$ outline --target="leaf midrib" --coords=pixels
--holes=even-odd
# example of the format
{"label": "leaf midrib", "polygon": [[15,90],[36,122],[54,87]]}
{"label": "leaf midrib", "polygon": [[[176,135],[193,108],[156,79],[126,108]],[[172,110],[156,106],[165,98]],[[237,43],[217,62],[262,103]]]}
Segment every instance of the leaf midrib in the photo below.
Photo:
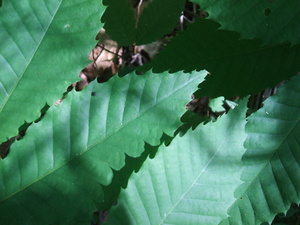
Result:
{"label": "leaf midrib", "polygon": [[[164,222],[173,211],[178,205],[185,197],[188,193],[194,186],[195,184],[206,170],[206,169],[222,148],[223,144],[227,141],[228,137],[229,136],[225,136],[223,140],[219,146],[219,147],[212,157],[211,158],[203,168],[199,174],[194,180],[191,184],[182,195],[181,197],[174,205],[169,211],[164,218],[160,221],[159,225],[165,224],[164,223]],[[235,125],[236,124],[233,124],[233,128]]]}
{"label": "leaf midrib", "polygon": [[155,104],[140,114],[136,117],[123,124],[115,131],[102,138],[97,142],[89,146],[86,150],[81,152],[77,155],[73,156],[75,157],[69,159],[69,160],[47,173],[43,176],[24,186],[24,187],[17,191],[0,200],[0,204],[5,201],[9,199],[13,196],[23,191],[27,188],[45,178],[56,171],[57,171],[64,166],[68,164],[90,150],[91,149],[102,142],[116,133],[125,127],[133,121],[137,120],[140,117],[144,115],[144,114],[160,104],[165,100],[167,100],[170,96],[184,88],[189,85],[195,80],[199,79],[200,78],[195,76],[195,77],[189,79],[184,85],[177,88],[177,90],[170,93],[166,96],[158,101],[157,104]]}
{"label": "leaf midrib", "polygon": [[[275,149],[275,150],[266,161],[262,166],[258,173],[253,178],[250,182],[245,182],[242,184],[246,184],[246,187],[245,187],[243,192],[241,192],[241,196],[244,196],[247,192],[249,188],[257,178],[258,180],[261,173],[266,167],[270,162],[274,155],[277,154],[278,151],[280,147],[287,138],[292,132],[292,131],[299,122],[300,120],[300,116],[299,116],[295,123],[287,133],[280,143],[278,143],[278,145]],[[228,208],[228,212],[238,204],[238,202],[236,199],[233,204]],[[248,135],[251,134],[253,133],[248,133]],[[250,198],[249,201],[251,202]],[[278,104],[278,102],[275,103]],[[273,134],[272,136],[274,136]],[[226,219],[228,219],[227,217]]]}

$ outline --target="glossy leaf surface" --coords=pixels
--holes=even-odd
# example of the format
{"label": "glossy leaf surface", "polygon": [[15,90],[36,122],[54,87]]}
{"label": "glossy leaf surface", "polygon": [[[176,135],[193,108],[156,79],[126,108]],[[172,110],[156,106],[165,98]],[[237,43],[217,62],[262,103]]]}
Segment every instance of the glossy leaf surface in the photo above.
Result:
{"label": "glossy leaf surface", "polygon": [[[115,76],[109,82],[102,84],[93,83],[82,92],[71,92],[59,106],[50,108],[43,119],[29,128],[24,138],[12,146],[9,156],[0,162],[0,222],[9,221],[13,224],[41,224],[45,223],[56,224],[86,224],[90,219],[92,214],[103,199],[101,186],[110,184],[113,174],[111,169],[118,170],[124,166],[126,154],[132,157],[137,157],[142,153],[146,142],[152,145],[157,145],[163,132],[171,136],[180,123],[179,117],[185,111],[184,107],[199,82],[203,81],[206,72],[196,72],[188,75],[181,72],[176,74],[163,74],[157,75],[150,73],[139,76],[132,74],[122,78]],[[17,216],[15,210],[19,211]]]}

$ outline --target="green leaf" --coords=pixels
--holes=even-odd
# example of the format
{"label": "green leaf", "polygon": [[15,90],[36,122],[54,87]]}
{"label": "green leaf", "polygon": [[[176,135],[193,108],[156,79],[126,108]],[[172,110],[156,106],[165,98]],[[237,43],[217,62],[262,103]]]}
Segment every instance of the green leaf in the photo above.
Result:
{"label": "green leaf", "polygon": [[281,212],[285,213],[293,202],[299,204],[300,200],[300,154],[299,150],[300,136],[300,89],[299,87],[300,77],[296,76],[288,83],[279,89],[278,94],[267,99],[264,103],[264,107],[250,116],[246,128],[248,135],[245,145],[247,150],[243,158],[246,166],[242,175],[242,179],[245,183],[237,190],[235,194],[238,199],[232,206],[229,212],[230,217],[221,224],[240,224],[260,224],[263,222],[271,222],[276,214]]}
{"label": "green leaf", "polygon": [[225,111],[225,108],[223,106],[225,98],[221,96],[213,99],[211,99],[209,101],[209,106],[212,110],[214,112],[220,112]]}
{"label": "green leaf", "polygon": [[233,101],[227,100],[225,100],[225,102],[227,105],[228,106],[232,109],[234,109],[237,105],[237,103]]}
{"label": "green leaf", "polygon": [[130,177],[128,185],[126,189],[122,191],[118,201],[117,206],[112,208],[108,220],[106,224],[177,224],[214,225],[219,223],[221,219],[226,217],[228,207],[233,203],[235,199],[233,194],[236,187],[241,184],[240,177],[242,170],[241,159],[244,152],[243,142],[246,138],[246,132],[243,132],[245,124],[246,99],[237,108],[229,112],[228,115],[220,118],[214,123],[211,122],[206,125],[200,125],[194,131],[190,130],[182,137],[176,136],[168,147],[162,146],[158,151],[154,159],[148,159],[142,166],[139,172]]}
{"label": "green leaf", "polygon": [[162,143],[170,143],[170,141],[174,138],[163,134],[163,135],[160,140],[160,144],[156,146],[152,146],[146,143],[145,142],[144,151],[139,157],[129,157],[127,154],[125,160],[125,165],[121,170],[117,171],[113,171],[113,178],[111,182],[108,186],[103,186],[104,199],[101,203],[100,207],[102,210],[106,210],[110,209],[113,205],[115,205],[118,200],[119,195],[121,190],[121,188],[126,188],[128,183],[128,180],[131,174],[135,171],[139,171],[140,168],[148,157],[152,157],[156,155],[157,150]]}
{"label": "green leaf", "polygon": [[168,70],[172,72],[180,70],[191,71],[195,69],[205,69],[211,73],[200,86],[201,90],[195,94],[197,97],[208,96],[213,97],[223,96],[227,98],[234,96],[238,96],[243,97],[251,93],[256,93],[268,87],[273,87],[283,80],[288,79],[297,73],[300,69],[299,60],[300,62],[300,45],[290,48],[289,44],[282,44],[260,47],[261,43],[259,40],[239,40],[239,35],[235,32],[222,30],[218,30],[219,26],[217,23],[206,19],[199,19],[196,23],[190,24],[186,30],[172,39],[171,43],[164,47],[160,54],[155,57],[148,65],[146,64],[142,70],[146,70],[153,66],[153,72],[160,72]]}
{"label": "green leaf", "polygon": [[176,134],[178,133],[179,135],[183,136],[190,128],[195,129],[199,124],[204,123],[204,124],[212,120],[211,119],[210,117],[201,116],[198,114],[188,110],[185,114],[182,115],[181,120],[184,123],[177,129]]}
{"label": "green leaf", "polygon": [[103,201],[102,186],[110,184],[113,174],[112,169],[119,170],[125,165],[125,154],[132,157],[136,157],[142,154],[146,142],[152,145],[158,145],[163,132],[171,136],[180,124],[180,115],[185,111],[184,107],[198,83],[202,81],[206,73],[204,71],[185,74],[181,72],[172,75],[165,73],[159,75],[150,73],[139,76],[132,74],[122,78],[115,76],[105,83],[101,84],[94,82],[81,92],[71,92],[58,107],[51,107],[41,121],[30,126],[24,138],[12,145],[10,155],[0,162],[0,223],[11,224],[87,224],[90,220],[93,212],[97,210],[99,205]]}
{"label": "green leaf", "polygon": [[[179,0],[175,1],[171,0],[158,0],[148,1],[144,0],[143,3],[145,7],[141,6],[141,13],[138,19],[135,15],[134,9],[131,5],[129,0],[103,0],[104,4],[108,6],[101,19],[102,22],[105,23],[104,27],[106,31],[114,41],[115,40],[119,45],[128,46],[134,44],[140,45],[149,43],[161,38],[165,35],[172,32],[180,18],[181,12],[184,8],[185,0]],[[137,12],[137,7],[135,9]]]}
{"label": "green leaf", "polygon": [[171,33],[176,26],[179,20],[181,13],[184,8],[185,0],[153,0],[144,10],[139,18],[137,31],[136,42],[137,45],[147,44],[161,38],[165,35]]}
{"label": "green leaf", "polygon": [[104,13],[101,18],[101,22],[105,23],[104,28],[113,40],[117,41],[119,45],[124,46],[128,46],[132,44],[135,40],[136,33],[135,26],[134,11],[130,7],[130,1],[126,0],[103,0],[103,4],[108,5]]}
{"label": "green leaf", "polygon": [[221,29],[236,31],[241,34],[241,38],[245,39],[260,38],[265,45],[274,44],[288,41],[293,44],[291,45],[300,44],[300,29],[299,25],[300,18],[300,14],[299,10],[300,6],[300,2],[292,0],[283,0],[275,1],[271,0],[267,1],[255,0],[244,2],[245,1],[226,0],[228,1],[212,0],[208,1],[204,0],[192,0],[201,5],[201,8],[209,13],[209,18],[214,20],[222,25]]}
{"label": "green leaf", "polygon": [[89,52],[93,47],[93,39],[100,27],[99,21],[99,17],[104,8],[100,5],[98,0],[86,1],[88,0],[78,0],[72,1],[60,0],[42,1],[30,0],[22,2],[10,0],[5,2],[5,4],[0,10],[0,62],[1,66],[0,77],[0,143],[4,141],[8,138],[16,135],[20,126],[25,122],[31,122],[37,119],[40,115],[41,108],[47,103],[51,105],[57,100],[61,98],[63,93],[69,85],[78,79],[79,72],[88,64],[88,60],[87,56]]}

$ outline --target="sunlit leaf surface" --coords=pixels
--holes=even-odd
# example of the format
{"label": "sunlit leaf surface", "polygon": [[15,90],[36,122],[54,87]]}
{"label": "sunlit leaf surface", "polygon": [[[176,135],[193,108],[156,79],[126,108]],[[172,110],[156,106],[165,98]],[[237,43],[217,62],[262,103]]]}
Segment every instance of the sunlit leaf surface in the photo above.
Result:
{"label": "sunlit leaf surface", "polygon": [[153,146],[159,144],[163,132],[171,136],[180,123],[179,118],[185,110],[185,105],[189,100],[198,83],[202,81],[206,73],[203,71],[190,74],[179,73],[175,74],[154,74],[150,73],[139,76],[132,74],[122,78],[116,76],[106,83],[100,84],[94,82],[82,92],[73,92],[68,95],[59,106],[50,108],[43,119],[29,128],[24,138],[12,146],[10,154],[5,159],[0,161],[0,224],[10,220],[12,224],[17,224],[19,220],[24,224],[87,224],[99,204],[103,200],[101,185],[108,185],[113,177],[112,169],[117,170],[121,169],[125,163],[125,154],[134,157],[139,156],[144,150],[145,141]]}

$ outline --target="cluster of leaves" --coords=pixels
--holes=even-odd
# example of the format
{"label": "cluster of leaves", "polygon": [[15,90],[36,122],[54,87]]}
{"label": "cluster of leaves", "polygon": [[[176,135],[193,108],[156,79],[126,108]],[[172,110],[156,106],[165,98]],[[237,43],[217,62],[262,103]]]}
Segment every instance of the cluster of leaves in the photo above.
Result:
{"label": "cluster of leaves", "polygon": [[[88,63],[87,55],[95,44],[93,39],[103,25],[112,38],[121,45],[146,44],[163,36],[175,27],[186,0],[161,0],[145,1],[147,5],[137,19],[130,1],[103,0],[103,4],[97,0],[60,0],[42,1],[30,0],[23,2],[13,0],[4,2],[0,10],[0,143],[15,136],[24,123],[32,123],[23,139],[14,142],[7,157],[0,161],[0,222],[4,224],[89,224],[95,211],[111,210],[105,224],[257,224],[271,222],[277,213],[286,213],[291,203],[300,203],[300,122],[300,76],[295,76],[300,69],[299,20],[300,22],[299,3],[295,1],[268,1],[254,0],[250,2],[193,0],[210,14],[206,19],[199,19],[184,31],[178,33],[150,63],[138,68],[144,75],[132,73],[122,77],[115,76],[105,83],[100,84],[93,82],[80,92],[71,91],[58,107],[52,103],[61,98],[66,88],[77,80],[79,73]],[[242,97],[237,107],[214,122],[196,125],[193,116],[188,117],[183,126],[180,120],[185,111],[185,105],[200,83],[196,96],[226,97],[237,96]],[[265,101],[262,108],[247,118],[247,95],[272,87],[284,80],[289,80],[276,94]],[[45,104],[51,106],[42,118],[36,123]]]}

